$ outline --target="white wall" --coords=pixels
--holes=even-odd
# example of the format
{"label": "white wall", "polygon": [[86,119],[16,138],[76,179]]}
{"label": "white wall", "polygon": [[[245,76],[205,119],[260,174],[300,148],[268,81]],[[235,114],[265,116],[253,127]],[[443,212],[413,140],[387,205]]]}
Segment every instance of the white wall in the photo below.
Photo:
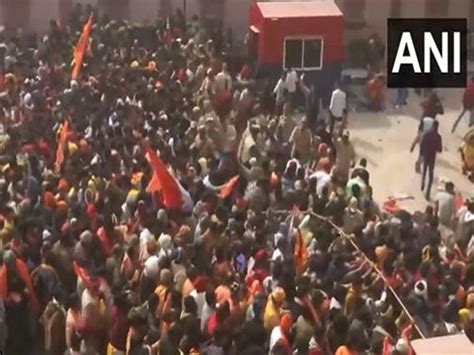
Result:
{"label": "white wall", "polygon": [[143,22],[146,20],[151,24],[157,17],[160,5],[159,0],[131,0],[129,7],[130,11],[130,20],[137,22]]}
{"label": "white wall", "polygon": [[470,10],[471,2],[473,2],[473,0],[451,0],[449,4],[449,16],[455,18],[468,18],[468,22],[469,22]]}
{"label": "white wall", "polygon": [[59,19],[60,16],[59,11],[59,0],[42,0],[38,1],[32,1],[30,7],[30,22],[36,31],[44,31],[48,30],[50,21]]}
{"label": "white wall", "polygon": [[[390,4],[390,0],[366,0],[365,10],[365,19],[368,26],[370,32],[374,31],[379,34],[382,38],[386,38],[387,26],[387,20],[390,16],[390,11],[391,7]],[[412,2],[419,2],[419,0],[415,0],[417,1]]]}
{"label": "white wall", "polygon": [[[244,37],[247,31],[248,23],[248,9],[253,0],[219,0],[224,2],[224,26],[233,28],[234,38],[237,42]],[[385,38],[386,30],[386,20],[390,16],[391,0],[366,0],[366,11],[365,16],[367,27],[360,34],[366,34],[375,31]],[[59,0],[32,0],[30,12],[30,28],[40,31],[47,29],[50,20],[59,18]],[[160,7],[160,0],[130,0],[130,17],[133,21],[141,22],[147,19],[152,21],[157,17]],[[425,0],[402,0],[401,17],[425,17]],[[449,17],[470,17],[470,5],[474,0],[450,0],[449,11]],[[189,18],[195,14],[199,15],[199,0],[187,0],[187,17]],[[84,5],[90,4],[96,7],[99,0],[73,0]],[[173,11],[183,6],[183,0],[171,0]],[[336,4],[343,10],[344,1],[351,0],[335,0]],[[0,0],[0,19],[3,18],[4,9]],[[347,38],[354,35],[353,31],[346,31]],[[282,1],[280,0],[265,0],[269,1]],[[312,0],[298,0],[302,1],[314,1]],[[297,0],[285,0],[289,1],[299,1]]]}
{"label": "white wall", "polygon": [[407,18],[411,17],[412,18],[423,18],[425,15],[425,4],[424,0],[415,0],[417,1],[408,0],[410,1],[404,0],[402,1],[401,16],[402,17]]}
{"label": "white wall", "polygon": [[[98,2],[98,0],[74,0],[74,4],[76,3],[80,3],[84,5],[85,6],[89,4],[93,6],[97,6]],[[43,0],[39,0],[41,1]]]}
{"label": "white wall", "polygon": [[[186,5],[186,15],[187,19],[193,18],[191,17],[195,15],[199,16],[199,1],[197,0],[187,0]],[[183,1],[181,0],[173,0],[173,7],[175,11],[178,8],[183,8]],[[244,0],[240,0],[238,1],[242,1]]]}
{"label": "white wall", "polygon": [[226,0],[224,9],[225,29],[232,28],[233,32],[233,38],[235,43],[243,42],[248,31],[248,26],[249,7],[253,2],[253,0],[242,0],[236,1]]}

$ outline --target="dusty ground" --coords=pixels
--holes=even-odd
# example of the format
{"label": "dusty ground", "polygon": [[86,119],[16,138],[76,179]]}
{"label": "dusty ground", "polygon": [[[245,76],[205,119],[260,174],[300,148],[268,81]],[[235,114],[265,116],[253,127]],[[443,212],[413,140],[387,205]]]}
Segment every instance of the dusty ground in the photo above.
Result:
{"label": "dusty ground", "polygon": [[[417,156],[417,149],[412,153],[408,152],[415,135],[421,113],[420,98],[411,91],[408,106],[399,111],[394,110],[392,103],[395,97],[395,92],[389,92],[386,113],[351,112],[349,119],[351,138],[355,146],[357,156],[367,158],[375,198],[380,202],[384,200],[389,196],[406,195],[413,196],[414,199],[401,202],[401,206],[411,211],[418,209],[423,209],[428,205],[421,190],[421,175],[415,172],[414,167]],[[449,178],[455,185],[457,190],[464,196],[474,196],[474,184],[462,175],[460,157],[457,150],[463,136],[468,128],[466,118],[461,122],[454,134],[450,133],[452,125],[459,113],[462,91],[455,89],[437,90],[445,108],[445,114],[439,117],[441,134],[443,139],[443,153],[438,156],[435,171],[435,177],[432,190],[432,198],[436,195],[436,189],[441,178]]]}

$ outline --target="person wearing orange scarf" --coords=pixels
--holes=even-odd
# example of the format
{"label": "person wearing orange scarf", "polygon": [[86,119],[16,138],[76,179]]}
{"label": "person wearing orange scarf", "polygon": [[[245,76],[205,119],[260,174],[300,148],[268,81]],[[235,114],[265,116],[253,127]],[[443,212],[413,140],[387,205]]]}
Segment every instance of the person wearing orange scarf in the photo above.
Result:
{"label": "person wearing orange scarf", "polygon": [[5,306],[5,313],[6,325],[9,335],[15,335],[7,337],[5,349],[6,354],[25,355],[33,353],[33,336],[30,326],[30,319],[32,310],[38,317],[39,305],[26,264],[15,256],[14,252],[9,250],[4,253],[4,263],[0,270],[0,294]]}
{"label": "person wearing orange scarf", "polygon": [[6,251],[4,257],[4,263],[0,270],[0,295],[6,302],[11,301],[16,302],[21,300],[17,297],[22,297],[21,295],[23,290],[16,290],[13,283],[18,284],[9,278],[12,276],[16,276],[26,287],[29,293],[31,308],[34,312],[38,312],[40,308],[40,304],[36,295],[36,293],[33,287],[33,283],[26,264],[22,260],[18,259],[12,251]]}
{"label": "person wearing orange scarf", "polygon": [[367,95],[369,107],[372,110],[377,112],[383,109],[383,103],[385,99],[384,87],[381,76],[377,74],[372,79],[368,81],[367,86]]}

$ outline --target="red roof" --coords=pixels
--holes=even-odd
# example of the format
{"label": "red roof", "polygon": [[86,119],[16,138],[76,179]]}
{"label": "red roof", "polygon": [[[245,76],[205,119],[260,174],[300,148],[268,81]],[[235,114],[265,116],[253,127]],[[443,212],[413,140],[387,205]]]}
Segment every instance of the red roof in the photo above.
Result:
{"label": "red roof", "polygon": [[257,5],[261,12],[264,18],[284,18],[307,17],[320,17],[339,16],[343,16],[341,11],[337,5],[335,4],[333,0],[317,0],[313,1],[296,1],[274,2],[257,2]]}

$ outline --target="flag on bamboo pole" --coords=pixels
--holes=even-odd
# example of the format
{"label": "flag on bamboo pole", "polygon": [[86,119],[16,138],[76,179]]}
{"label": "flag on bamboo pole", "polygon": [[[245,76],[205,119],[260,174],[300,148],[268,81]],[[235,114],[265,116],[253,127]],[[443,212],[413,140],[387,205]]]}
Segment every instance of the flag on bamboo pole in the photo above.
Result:
{"label": "flag on bamboo pole", "polygon": [[84,26],[83,31],[74,49],[73,54],[73,67],[71,75],[72,80],[76,80],[79,76],[82,66],[84,57],[86,52],[88,48],[91,29],[92,29],[93,19],[93,15],[91,14],[88,20]]}

